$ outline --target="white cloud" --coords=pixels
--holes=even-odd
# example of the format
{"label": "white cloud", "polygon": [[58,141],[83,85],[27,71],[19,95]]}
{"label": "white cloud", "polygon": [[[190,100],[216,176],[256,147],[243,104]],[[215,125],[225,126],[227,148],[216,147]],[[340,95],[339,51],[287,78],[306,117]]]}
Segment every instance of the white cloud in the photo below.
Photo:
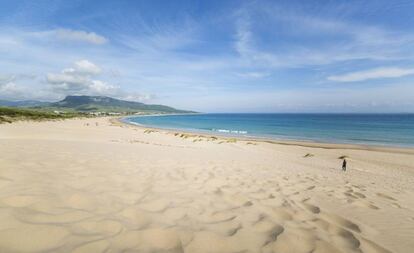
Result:
{"label": "white cloud", "polygon": [[0,98],[5,99],[13,98],[14,99],[19,99],[23,98],[26,92],[26,90],[22,87],[17,85],[13,82],[8,82],[6,83],[0,83]]}
{"label": "white cloud", "polygon": [[76,41],[89,43],[99,45],[104,44],[108,41],[107,40],[106,38],[93,32],[88,32],[80,30],[63,29],[59,29],[54,31],[54,33],[58,39],[65,41]]}
{"label": "white cloud", "polygon": [[378,68],[362,71],[352,72],[340,75],[336,75],[328,76],[327,79],[331,81],[342,82],[352,82],[363,81],[371,79],[392,78],[396,78],[414,74],[414,68],[408,69],[393,67],[387,68]]}
{"label": "white cloud", "polygon": [[94,75],[101,73],[102,69],[93,63],[87,60],[81,60],[74,63],[75,72],[76,71],[81,74]]}
{"label": "white cloud", "polygon": [[1,86],[10,82],[14,80],[16,78],[12,75],[6,74],[0,74],[0,86]]}
{"label": "white cloud", "polygon": [[125,94],[121,94],[118,98],[123,99],[129,101],[148,101],[153,99],[157,97],[156,96],[152,94],[144,94],[133,92],[135,93],[130,93],[122,92]]}
{"label": "white cloud", "polygon": [[43,90],[39,89],[34,89],[27,85],[21,85],[22,82],[26,84],[36,82],[37,76],[33,74],[13,73],[0,73],[0,99],[9,100],[27,100],[36,99],[44,95]]}
{"label": "white cloud", "polygon": [[77,95],[108,96],[133,101],[146,101],[151,99],[155,96],[133,92],[127,92],[123,90],[117,85],[113,85],[101,80],[97,80],[96,76],[101,73],[101,68],[95,64],[87,60],[82,60],[74,63],[72,67],[63,69],[60,73],[47,73],[46,80],[51,86],[52,91],[63,96],[70,95]]}
{"label": "white cloud", "polygon": [[91,62],[87,60],[82,60],[75,62],[73,67],[63,69],[61,73],[48,73],[46,77],[47,83],[52,84],[53,89],[57,90],[79,92],[89,90],[94,90],[100,92],[102,92],[106,90],[110,90],[112,86],[106,84],[98,80],[92,80],[91,77],[95,76],[101,73],[101,68]]}
{"label": "white cloud", "polygon": [[238,73],[237,75],[243,78],[255,79],[259,79],[264,78],[270,76],[270,73],[266,72],[246,72],[242,73]]}
{"label": "white cloud", "polygon": [[67,72],[67,68],[62,73],[58,73],[56,74],[52,73],[48,73],[46,78],[47,82],[51,83],[52,84],[56,84],[83,85],[89,81],[89,79],[85,77],[77,75],[76,72]]}
{"label": "white cloud", "polygon": [[0,98],[3,99],[21,99],[25,97],[28,93],[28,90],[24,87],[17,84],[16,85],[16,81],[29,80],[33,81],[36,77],[36,76],[28,74],[1,74],[0,72]]}
{"label": "white cloud", "polygon": [[109,94],[107,95],[113,94],[118,92],[119,87],[117,86],[111,85],[105,82],[98,80],[92,80],[89,86],[90,91],[95,94]]}
{"label": "white cloud", "polygon": [[61,73],[48,73],[46,77],[47,82],[52,85],[52,89],[59,92],[70,94],[85,94],[106,95],[110,95],[116,93],[119,87],[114,86],[102,81],[91,79],[100,73],[101,73],[101,68],[91,62],[87,60],[81,60],[76,62],[75,62],[73,67],[64,69]]}

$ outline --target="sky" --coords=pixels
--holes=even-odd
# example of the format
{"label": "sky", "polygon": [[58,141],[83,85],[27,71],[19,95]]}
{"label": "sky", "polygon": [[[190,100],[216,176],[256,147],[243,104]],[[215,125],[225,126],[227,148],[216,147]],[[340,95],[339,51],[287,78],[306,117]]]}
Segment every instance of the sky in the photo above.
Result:
{"label": "sky", "polygon": [[0,99],[56,101],[68,95],[96,95],[154,104],[163,104],[179,108],[204,112],[414,112],[414,1],[383,0],[361,1],[344,0],[326,1],[213,1],[120,1],[40,1],[2,0],[0,7]]}

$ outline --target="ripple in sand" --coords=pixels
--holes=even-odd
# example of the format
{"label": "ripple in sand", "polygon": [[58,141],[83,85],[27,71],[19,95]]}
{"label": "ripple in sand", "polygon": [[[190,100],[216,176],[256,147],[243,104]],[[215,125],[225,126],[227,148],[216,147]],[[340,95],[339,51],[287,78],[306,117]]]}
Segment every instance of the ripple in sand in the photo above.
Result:
{"label": "ripple in sand", "polygon": [[71,253],[83,253],[100,252],[106,252],[106,251],[109,247],[110,243],[104,240],[94,242],[85,244],[78,247]]}
{"label": "ripple in sand", "polygon": [[53,250],[58,248],[63,245],[65,237],[69,235],[68,231],[63,228],[54,226],[34,225],[25,225],[24,227],[5,230],[6,231],[1,231],[0,242],[2,252],[44,252]]}
{"label": "ripple in sand", "polygon": [[178,235],[174,230],[156,228],[144,230],[127,232],[116,237],[110,240],[112,247],[112,252],[126,252],[130,251],[141,252],[163,252],[180,253],[184,252],[180,239]]}
{"label": "ripple in sand", "polygon": [[36,202],[39,198],[34,196],[24,195],[14,195],[16,196],[11,196],[1,199],[0,202],[7,206],[14,207],[21,207],[28,206]]}

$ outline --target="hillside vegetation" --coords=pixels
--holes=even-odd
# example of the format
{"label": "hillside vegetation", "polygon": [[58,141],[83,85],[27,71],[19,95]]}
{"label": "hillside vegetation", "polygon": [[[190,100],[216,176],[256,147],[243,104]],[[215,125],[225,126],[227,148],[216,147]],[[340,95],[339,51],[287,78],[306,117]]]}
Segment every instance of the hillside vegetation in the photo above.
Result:
{"label": "hillside vegetation", "polygon": [[0,123],[11,123],[15,121],[22,120],[36,120],[36,121],[56,119],[64,119],[82,116],[85,116],[85,114],[75,113],[66,113],[62,114],[56,113],[49,111],[43,111],[34,109],[24,108],[0,107]]}

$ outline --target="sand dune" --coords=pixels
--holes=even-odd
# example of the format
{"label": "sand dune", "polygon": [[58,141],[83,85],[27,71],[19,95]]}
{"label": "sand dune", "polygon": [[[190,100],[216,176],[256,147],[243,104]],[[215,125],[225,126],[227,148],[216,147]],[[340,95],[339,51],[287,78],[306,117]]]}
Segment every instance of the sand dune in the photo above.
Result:
{"label": "sand dune", "polygon": [[[231,140],[206,136],[179,134],[124,125],[102,118],[39,123],[21,122],[0,126],[0,252],[227,252],[262,252],[317,253],[356,252],[361,253],[414,252],[414,156],[412,151],[362,150],[335,146],[327,148],[276,144],[255,141]],[[341,172],[339,156],[348,155],[349,171]]]}

